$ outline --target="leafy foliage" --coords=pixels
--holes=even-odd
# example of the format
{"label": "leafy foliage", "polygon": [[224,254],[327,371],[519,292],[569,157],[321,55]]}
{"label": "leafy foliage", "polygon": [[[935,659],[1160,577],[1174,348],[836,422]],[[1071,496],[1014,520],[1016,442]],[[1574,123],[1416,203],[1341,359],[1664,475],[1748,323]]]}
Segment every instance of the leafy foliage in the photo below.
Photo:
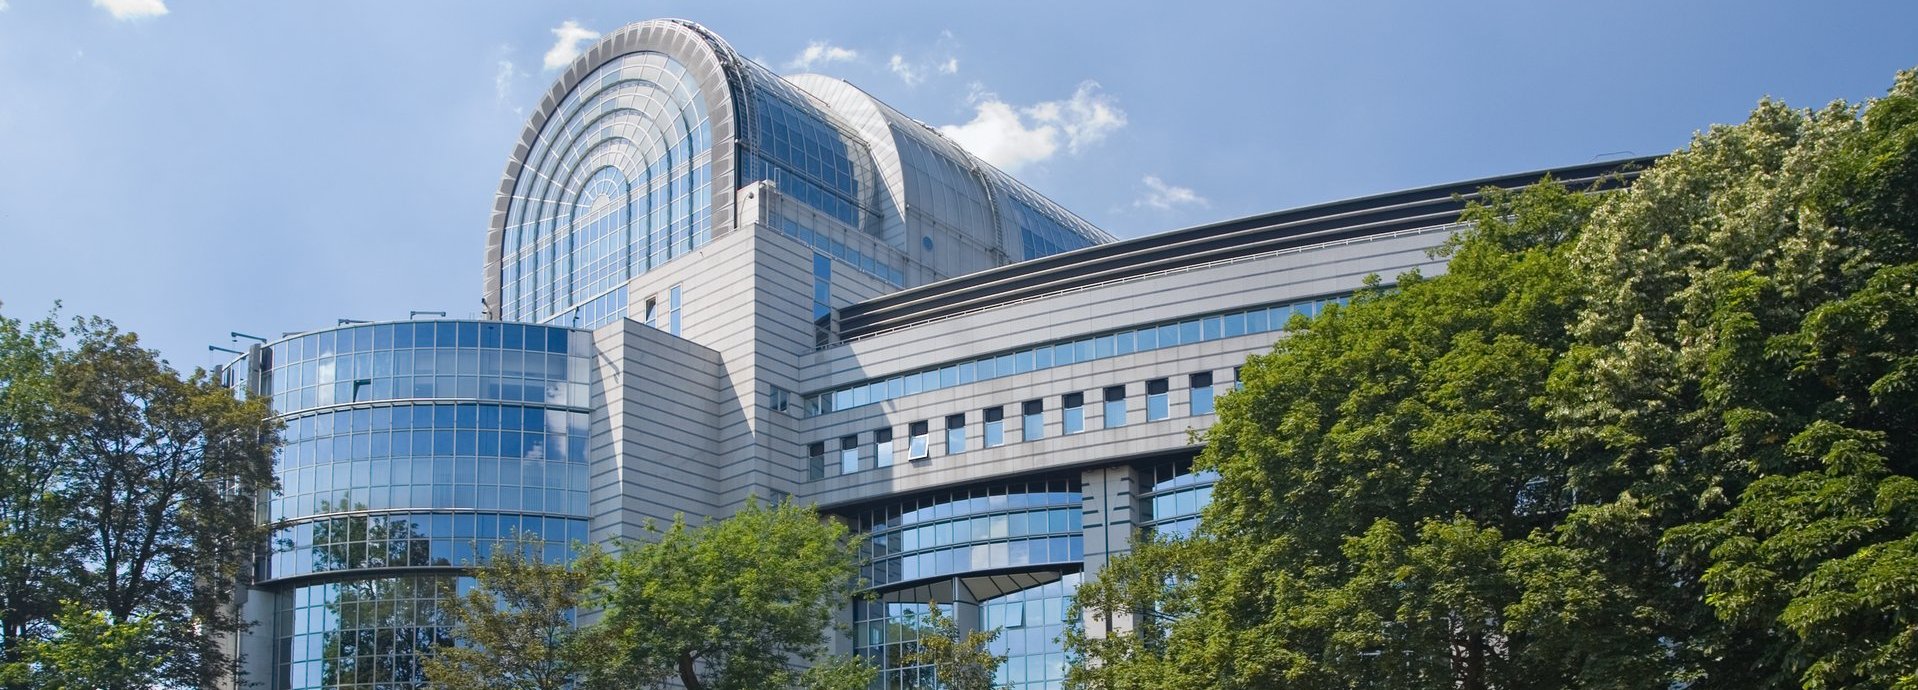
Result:
{"label": "leafy foliage", "polygon": [[[846,527],[788,501],[770,507],[751,502],[732,517],[692,528],[679,519],[652,542],[627,545],[616,561],[604,621],[612,661],[594,676],[596,680],[659,687],[674,680],[689,690],[728,690],[771,687],[864,688],[872,672],[853,660],[827,656],[825,647],[835,612],[854,594],[857,583],[857,548]],[[816,670],[795,672],[795,661]]]}
{"label": "leafy foliage", "polygon": [[48,690],[92,690],[148,688],[160,683],[164,648],[153,620],[147,617],[138,617],[118,623],[103,612],[88,609],[84,603],[70,600],[62,603],[55,624],[57,632],[48,638],[30,642],[24,652],[27,662],[14,667],[16,673],[25,674],[26,684]]}
{"label": "leafy foliage", "polygon": [[[102,319],[77,319],[63,330],[51,318],[31,325],[0,318],[0,477],[0,595],[6,596],[4,661],[15,666],[11,673],[83,673],[62,683],[109,683],[94,687],[203,687],[232,672],[218,639],[243,626],[230,609],[233,585],[251,564],[253,547],[265,536],[256,519],[254,498],[275,488],[270,459],[279,439],[264,399],[241,400],[202,370],[183,376],[128,334]],[[139,653],[152,658],[112,661],[87,655]],[[115,669],[108,677],[74,669]]]}
{"label": "leafy foliage", "polygon": [[1226,396],[1198,466],[1221,474],[1199,531],[1188,541],[1144,545],[1082,586],[1079,603],[1096,621],[1130,621],[1136,636],[1072,632],[1068,641],[1083,661],[1069,679],[1074,687],[1285,688],[1740,687],[1889,688],[1918,686],[1918,536],[1918,456],[1918,148],[1918,74],[1904,72],[1888,95],[1863,110],[1837,103],[1814,113],[1763,101],[1745,123],[1708,130],[1622,191],[1582,196],[1548,181],[1518,194],[1491,194],[1465,214],[1475,224],[1446,247],[1448,273],[1432,279],[1411,274],[1312,320],[1295,320],[1288,338],[1244,368],[1245,391]]}
{"label": "leafy foliage", "polygon": [[932,673],[922,677],[924,690],[995,690],[995,674],[1006,657],[990,652],[990,645],[1000,634],[999,629],[961,631],[956,620],[946,614],[935,602],[928,605],[928,612],[917,624],[919,634],[915,645],[903,658],[903,665],[931,667]]}
{"label": "leafy foliage", "polygon": [[604,658],[607,651],[596,646],[601,641],[594,628],[576,626],[576,615],[594,603],[609,564],[606,556],[590,546],[570,564],[547,564],[539,555],[544,543],[536,537],[522,536],[496,547],[489,560],[474,571],[478,585],[467,594],[450,599],[441,607],[460,646],[444,647],[426,661],[425,672],[432,687],[448,690],[564,690],[580,687],[596,660]]}

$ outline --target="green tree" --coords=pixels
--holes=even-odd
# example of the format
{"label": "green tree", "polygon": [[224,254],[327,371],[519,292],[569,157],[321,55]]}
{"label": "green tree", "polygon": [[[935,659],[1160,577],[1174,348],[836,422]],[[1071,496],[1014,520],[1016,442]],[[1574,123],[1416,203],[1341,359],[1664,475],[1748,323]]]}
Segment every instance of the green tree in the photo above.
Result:
{"label": "green tree", "polygon": [[48,638],[26,643],[24,651],[27,662],[15,666],[13,671],[23,676],[9,680],[48,690],[87,690],[148,688],[163,684],[161,672],[165,650],[153,620],[143,616],[117,623],[103,612],[90,609],[82,602],[69,600],[62,602],[55,624],[57,632]]}
{"label": "green tree", "polygon": [[917,622],[918,637],[903,659],[903,665],[929,667],[932,673],[921,675],[918,687],[924,690],[996,690],[995,676],[998,669],[1005,661],[1005,657],[991,652],[990,646],[1000,633],[999,629],[962,631],[955,619],[946,615],[937,602],[929,602],[927,614]]}
{"label": "green tree", "polygon": [[[65,473],[59,426],[53,412],[59,391],[53,375],[57,360],[62,354],[60,329],[52,316],[32,324],[0,315],[0,667],[23,662],[24,647],[50,633],[62,599],[75,595],[69,575],[80,567],[73,550],[80,536],[67,517],[71,509],[56,480]],[[0,681],[16,688],[20,683]]]}
{"label": "green tree", "polygon": [[460,645],[440,648],[424,665],[430,687],[452,690],[564,690],[581,687],[595,661],[607,655],[596,628],[577,626],[576,615],[595,604],[610,562],[597,548],[588,547],[569,564],[546,563],[541,555],[544,544],[536,535],[515,534],[515,539],[496,545],[489,559],[473,571],[478,583],[469,593],[444,601],[440,608]]}
{"label": "green tree", "polygon": [[1079,593],[1090,619],[1132,620],[1141,634],[1127,641],[1074,631],[1074,687],[1507,688],[1743,687],[1892,688],[1918,684],[1918,598],[1911,587],[1917,568],[1918,317],[1918,76],[1905,72],[1887,96],[1862,109],[1840,104],[1809,112],[1763,101],[1744,124],[1707,129],[1622,191],[1582,197],[1548,184],[1472,206],[1444,277],[1403,276],[1392,290],[1366,290],[1347,307],[1292,324],[1292,335],[1245,366],[1245,391],[1226,396],[1198,466],[1222,477],[1193,539],[1145,546],[1105,567]]}
{"label": "green tree", "polygon": [[242,628],[229,606],[235,583],[251,565],[254,549],[264,536],[255,515],[256,498],[275,489],[270,460],[278,440],[265,400],[240,400],[203,371],[183,376],[104,319],[77,319],[64,330],[51,317],[31,325],[0,317],[0,598],[0,643],[9,682],[105,688],[205,687],[233,669],[217,640]]}
{"label": "green tree", "polygon": [[[616,561],[604,621],[611,657],[609,665],[595,671],[595,678],[623,684],[658,687],[674,680],[689,690],[732,690],[799,685],[812,687],[863,688],[872,674],[855,660],[828,655],[826,645],[835,613],[857,590],[857,545],[845,526],[789,501],[769,507],[752,502],[732,517],[692,528],[679,519],[653,541],[627,545]],[[794,662],[814,669],[795,673]]]}

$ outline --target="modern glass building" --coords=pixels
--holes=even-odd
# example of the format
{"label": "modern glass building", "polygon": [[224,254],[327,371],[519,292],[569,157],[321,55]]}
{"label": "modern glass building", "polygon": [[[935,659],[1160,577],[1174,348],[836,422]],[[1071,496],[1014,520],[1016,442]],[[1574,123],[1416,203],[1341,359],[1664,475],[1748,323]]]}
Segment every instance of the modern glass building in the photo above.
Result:
{"label": "modern glass building", "polygon": [[259,642],[248,654],[255,669],[270,669],[268,686],[278,688],[394,688],[419,683],[421,652],[451,642],[435,614],[437,602],[466,586],[463,569],[488,558],[496,544],[524,535],[552,562],[567,560],[572,541],[586,539],[589,333],[572,329],[514,323],[441,320],[359,324],[301,334],[257,347],[227,367],[230,383],[257,395],[269,395],[286,431],[276,468],[282,491],[261,501],[262,517],[276,527],[258,565],[247,606],[260,618]]}
{"label": "modern glass building", "polygon": [[[242,607],[261,626],[241,643],[251,675],[275,688],[417,688],[421,651],[446,640],[431,615],[434,600],[460,588],[462,572],[513,531],[539,534],[545,558],[565,559],[567,542],[643,538],[646,521],[727,516],[752,496],[813,502],[869,536],[861,572],[872,596],[846,605],[838,651],[862,655],[884,670],[875,688],[901,688],[928,671],[903,663],[929,601],[948,609],[965,628],[999,628],[1000,682],[1020,690],[1059,688],[1069,660],[1058,642],[1073,589],[1141,533],[1188,534],[1214,480],[1189,468],[1221,395],[1231,395],[1245,356],[1268,350],[1292,321],[1343,301],[1370,276],[1446,269],[1429,251],[1455,232],[1459,211],[1484,188],[1532,184],[1544,171],[1381,194],[1119,241],[854,86],[822,75],[777,76],[690,21],[638,22],[605,35],[563,72],[532,113],[496,191],[481,283],[486,319],[353,325],[301,334],[258,348],[228,369],[236,387],[271,396],[289,431],[278,469],[284,489],[261,506],[276,531]],[[1562,183],[1593,187],[1630,182],[1634,160],[1549,170]]]}

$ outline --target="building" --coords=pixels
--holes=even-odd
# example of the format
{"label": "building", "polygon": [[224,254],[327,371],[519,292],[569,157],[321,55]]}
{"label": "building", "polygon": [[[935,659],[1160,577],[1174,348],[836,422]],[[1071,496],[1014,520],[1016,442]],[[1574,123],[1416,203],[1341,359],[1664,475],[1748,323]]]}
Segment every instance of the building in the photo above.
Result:
{"label": "building", "polygon": [[[1369,276],[1445,270],[1428,251],[1450,236],[1463,203],[1484,186],[1518,187],[1541,177],[1533,173],[1392,193],[1119,241],[846,82],[814,75],[781,77],[746,59],[698,24],[671,20],[637,23],[605,36],[565,70],[538,106],[507,163],[486,236],[485,319],[348,324],[257,346],[226,370],[235,387],[271,396],[289,431],[278,469],[284,489],[263,506],[278,531],[241,606],[261,626],[239,641],[250,675],[274,688],[405,688],[419,679],[418,652],[445,640],[430,618],[432,601],[462,586],[461,568],[516,529],[543,535],[547,558],[564,559],[570,541],[643,537],[646,521],[725,516],[752,496],[814,502],[871,536],[864,575],[878,596],[847,607],[851,636],[837,644],[886,668],[879,686],[893,687],[918,670],[899,667],[912,627],[897,624],[936,598],[965,625],[1002,628],[1003,682],[1022,690],[1059,687],[1066,661],[1057,641],[1072,588],[1144,530],[1189,531],[1211,483],[1189,469],[1202,432],[1247,355],[1268,350],[1291,318],[1345,299]],[[1569,183],[1623,182],[1615,162],[1550,171]]]}

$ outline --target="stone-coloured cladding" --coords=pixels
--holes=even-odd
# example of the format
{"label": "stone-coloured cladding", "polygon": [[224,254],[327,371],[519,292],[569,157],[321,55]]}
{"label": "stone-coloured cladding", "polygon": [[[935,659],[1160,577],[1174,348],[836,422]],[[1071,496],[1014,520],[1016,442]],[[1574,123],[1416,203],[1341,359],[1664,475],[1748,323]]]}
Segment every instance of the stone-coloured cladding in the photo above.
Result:
{"label": "stone-coloured cladding", "polygon": [[[643,304],[650,298],[665,306],[668,292],[677,285],[681,296],[681,332],[677,338],[633,323],[650,337],[686,342],[711,357],[714,416],[710,422],[674,430],[675,435],[697,434],[711,451],[697,460],[708,474],[710,494],[690,498],[678,510],[692,519],[729,514],[753,494],[763,499],[800,492],[803,468],[796,394],[799,390],[799,360],[814,350],[812,313],[813,249],[759,222],[764,207],[786,203],[770,185],[751,185],[740,194],[740,217],[748,223],[696,250],[692,256],[635,278],[628,286],[632,318],[643,318]],[[831,296],[835,309],[888,292],[892,287],[845,264],[833,262]],[[774,386],[795,394],[793,412],[774,412],[767,405]],[[627,385],[624,389],[640,396],[646,391]]]}
{"label": "stone-coloured cladding", "polygon": [[[1136,534],[1142,522],[1139,497],[1143,492],[1138,470],[1132,466],[1121,465],[1087,469],[1082,474],[1082,488],[1085,498],[1083,527],[1085,536],[1084,571],[1087,577],[1093,576],[1114,556],[1129,552]],[[1129,612],[1105,617],[1088,610],[1084,623],[1086,632],[1094,638],[1105,636],[1108,631],[1116,632],[1130,630],[1133,624]]]}
{"label": "stone-coloured cladding", "polygon": [[[1249,355],[1268,351],[1276,338],[1270,333],[1240,336],[1055,367],[917,394],[805,419],[803,442],[830,440],[889,427],[902,439],[910,422],[929,421],[932,428],[930,458],[808,482],[801,496],[824,506],[852,505],[900,494],[1043,471],[1108,464],[1170,452],[1189,452],[1197,446],[1188,431],[1206,429],[1215,417],[1189,415],[1186,375],[1210,371],[1217,385],[1230,385],[1232,370]],[[1096,334],[1119,328],[1246,307],[1348,292],[1361,286],[1367,274],[1390,278],[1414,268],[1429,276],[1443,272],[1443,263],[1426,252],[1449,236],[1446,228],[1428,232],[1228,263],[1113,284],[1017,303],[876,335],[815,353],[806,358],[804,388],[808,392],[1035,344]],[[1009,427],[1016,424],[1020,402],[1044,399],[1046,438],[985,449],[977,444],[980,410],[1005,405]],[[1105,386],[1127,385],[1130,419],[1122,428],[1106,429],[1098,396]],[[1087,394],[1085,433],[1061,435],[1060,397],[1073,391]],[[944,452],[943,421],[947,414],[966,413],[973,442],[965,453],[955,456]],[[1144,381],[1169,379],[1170,418],[1153,422],[1144,421]]]}
{"label": "stone-coloured cladding", "polygon": [[719,390],[723,367],[717,352],[630,320],[622,320],[595,331],[597,377],[593,393],[590,484],[591,538],[596,542],[643,538],[647,521],[669,524],[676,514],[713,515],[724,509],[717,497],[716,445],[710,435],[728,402]]}

